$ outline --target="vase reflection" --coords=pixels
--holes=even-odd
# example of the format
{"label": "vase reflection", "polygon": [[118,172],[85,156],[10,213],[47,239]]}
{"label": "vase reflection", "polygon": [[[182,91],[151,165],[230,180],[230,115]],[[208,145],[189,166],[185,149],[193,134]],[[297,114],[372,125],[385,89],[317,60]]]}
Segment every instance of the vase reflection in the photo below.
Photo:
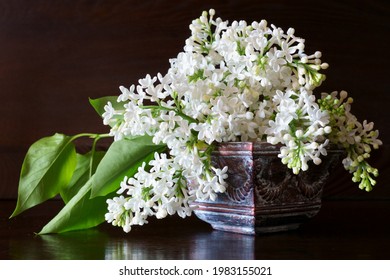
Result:
{"label": "vase reflection", "polygon": [[105,247],[105,259],[127,259],[140,260],[153,259],[157,260],[172,259],[193,259],[204,260],[221,259],[221,252],[224,252],[224,259],[254,259],[254,251],[255,237],[246,235],[235,234],[216,231],[210,231],[212,232],[195,234],[186,239],[184,243],[179,237],[173,239],[169,237],[158,239],[148,240],[147,242],[138,240],[131,240],[131,238],[124,238],[110,241]]}
{"label": "vase reflection", "polygon": [[221,252],[224,252],[223,259],[254,259],[255,243],[255,237],[253,236],[215,231],[200,232],[196,233],[182,235],[180,232],[167,235],[158,233],[152,234],[150,233],[144,234],[140,231],[133,234],[114,236],[111,233],[95,230],[82,231],[62,234],[37,236],[32,241],[28,240],[20,242],[13,242],[10,246],[11,255],[13,259],[48,259],[71,260],[99,259],[114,260],[164,260],[175,259],[179,260],[194,259],[221,259]]}
{"label": "vase reflection", "polygon": [[140,260],[153,259],[158,260],[179,259],[184,260],[188,259],[209,260],[221,258],[221,252],[224,252],[224,259],[254,259],[254,242],[255,238],[252,236],[241,235],[214,231],[209,233],[197,234],[192,237],[184,243],[179,240],[177,242],[167,242],[167,240],[151,241],[146,244],[143,242],[136,242],[126,239],[117,240],[106,247],[105,259],[127,259]]}

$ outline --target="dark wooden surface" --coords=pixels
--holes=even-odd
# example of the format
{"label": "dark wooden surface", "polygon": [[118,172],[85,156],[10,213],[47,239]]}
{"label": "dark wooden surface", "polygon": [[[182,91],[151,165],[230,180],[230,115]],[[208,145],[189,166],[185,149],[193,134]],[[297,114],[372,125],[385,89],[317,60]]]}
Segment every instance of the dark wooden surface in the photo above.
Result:
{"label": "dark wooden surface", "polygon": [[368,195],[360,191],[351,183],[349,175],[340,169],[333,174],[325,189],[325,197],[347,199],[343,202],[327,202],[317,217],[298,231],[254,237],[213,231],[206,225],[194,218],[183,220],[175,218],[154,222],[127,235],[106,225],[94,230],[39,237],[33,236],[54,214],[59,202],[54,201],[27,212],[13,220],[7,221],[14,207],[14,200],[0,200],[0,259],[187,259],[240,258],[285,259],[369,259],[390,258],[388,215],[390,194],[390,135],[388,124],[390,111],[388,38],[390,29],[390,5],[388,0],[345,1],[275,0],[205,1],[189,0],[120,1],[0,0],[0,199],[12,199],[16,197],[20,167],[28,147],[39,138],[59,132],[70,134],[82,132],[107,132],[100,119],[88,104],[88,98],[119,94],[119,85],[128,86],[149,73],[166,72],[169,60],[182,50],[185,40],[189,35],[188,24],[204,10],[215,8],[218,16],[228,20],[243,19],[250,21],[264,19],[282,28],[295,27],[297,35],[306,39],[306,49],[309,54],[317,50],[323,51],[323,60],[331,65],[326,71],[327,79],[318,91],[347,90],[355,98],[354,113],[362,120],[366,118],[375,122],[385,146],[374,154],[373,164],[380,169],[381,176],[374,191]]}
{"label": "dark wooden surface", "polygon": [[[390,111],[388,107],[390,98],[388,80],[389,72],[388,40],[390,28],[390,2],[386,0],[346,1],[274,0],[206,1],[188,0],[103,1],[21,0],[0,0],[0,168],[0,198],[15,198],[20,167],[28,147],[39,138],[59,132],[73,135],[82,132],[107,132],[101,120],[89,105],[88,98],[119,94],[119,85],[128,86],[149,73],[166,72],[169,60],[182,50],[185,40],[190,34],[188,25],[204,11],[215,7],[218,16],[226,20],[243,19],[250,21],[263,19],[283,28],[294,27],[297,35],[306,39],[306,52],[311,53],[317,50],[323,51],[323,60],[331,65],[326,71],[327,79],[318,91],[348,90],[355,99],[354,112],[362,120],[366,118],[375,122],[385,144],[389,143],[390,137],[388,123]],[[388,185],[390,170],[388,145],[377,155],[375,164],[381,168],[382,175],[376,193],[370,196],[390,197]],[[342,196],[361,196],[359,191],[352,190],[349,178],[341,185],[332,185],[330,193]]]}
{"label": "dark wooden surface", "polygon": [[[253,236],[214,231],[209,226],[193,216],[186,219],[171,217],[164,220],[155,220],[144,226],[135,228],[128,234],[123,233],[121,229],[104,224],[95,229],[55,235],[34,236],[34,232],[38,231],[58,209],[60,203],[55,201],[17,218],[8,222],[3,214],[0,219],[0,259],[76,259],[136,259],[140,260],[155,259],[272,259],[278,260],[295,259],[299,260],[306,259],[324,260],[345,259],[390,259],[390,228],[387,222],[390,209],[390,200],[369,202],[363,201],[325,201],[318,215],[295,231]],[[0,212],[7,215],[11,213],[15,201],[0,201]]]}

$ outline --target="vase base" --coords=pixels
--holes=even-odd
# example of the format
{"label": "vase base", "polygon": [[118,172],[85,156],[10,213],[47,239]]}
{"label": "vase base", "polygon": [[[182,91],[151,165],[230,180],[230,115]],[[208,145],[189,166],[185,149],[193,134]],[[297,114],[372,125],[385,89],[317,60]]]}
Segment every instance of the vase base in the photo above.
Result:
{"label": "vase base", "polygon": [[253,235],[256,234],[254,223],[254,218],[253,216],[234,214],[228,213],[214,212],[198,210],[195,210],[195,215],[200,219],[210,224],[213,229],[228,232],[232,232],[236,233]]}
{"label": "vase base", "polygon": [[289,231],[298,229],[301,225],[318,213],[320,209],[320,204],[304,205],[295,205],[295,207],[285,207],[269,209],[264,209],[255,212],[253,208],[244,207],[240,209],[236,207],[232,208],[228,207],[215,207],[215,205],[207,205],[204,203],[199,203],[197,209],[194,211],[196,216],[200,219],[210,224],[213,229],[228,232],[252,235]]}

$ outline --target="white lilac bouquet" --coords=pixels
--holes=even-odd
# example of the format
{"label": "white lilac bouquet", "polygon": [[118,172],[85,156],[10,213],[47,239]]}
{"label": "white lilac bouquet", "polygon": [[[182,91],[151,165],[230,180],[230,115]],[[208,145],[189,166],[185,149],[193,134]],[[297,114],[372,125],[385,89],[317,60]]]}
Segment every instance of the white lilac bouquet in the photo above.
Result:
{"label": "white lilac bouquet", "polygon": [[[326,156],[328,147],[334,145],[345,150],[344,167],[353,174],[353,181],[359,183],[360,188],[370,192],[379,172],[367,162],[372,149],[377,149],[381,143],[371,121],[360,123],[351,112],[352,99],[345,91],[325,93],[318,99],[313,92],[326,78],[320,71],[329,67],[321,61],[321,52],[306,55],[304,40],[295,36],[295,29],[289,28],[286,32],[273,25],[269,26],[265,20],[257,22],[234,21],[230,24],[220,18],[214,18],[214,9],[204,13],[190,25],[191,35],[185,42],[184,50],[175,58],[170,60],[170,67],[165,75],[147,76],[128,88],[120,86],[120,96],[112,96],[91,100],[93,106],[111,128],[109,134],[105,135],[84,133],[71,137],[60,134],[41,139],[32,146],[27,154],[21,173],[18,203],[13,216],[60,193],[66,205],[60,212],[40,233],[58,232],[95,226],[105,220],[129,233],[132,226],[145,224],[150,216],[161,218],[175,214],[183,217],[191,215],[193,200],[213,200],[226,189],[227,167],[221,169],[211,166],[211,154],[217,143],[239,141],[264,141],[281,147],[279,157],[296,174],[308,170],[308,163],[321,164],[321,157]],[[75,139],[86,136],[93,138],[92,151],[83,155],[77,153],[73,143]],[[114,141],[106,152],[96,150],[96,142],[103,137],[113,137]],[[198,182],[196,188],[188,188],[187,180]]]}

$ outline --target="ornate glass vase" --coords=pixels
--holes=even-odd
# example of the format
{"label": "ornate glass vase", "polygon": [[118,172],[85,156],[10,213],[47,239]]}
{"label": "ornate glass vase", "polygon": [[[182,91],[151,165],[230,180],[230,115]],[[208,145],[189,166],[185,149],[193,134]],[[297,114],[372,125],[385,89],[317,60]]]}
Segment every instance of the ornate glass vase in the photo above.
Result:
{"label": "ornate glass vase", "polygon": [[219,195],[215,201],[208,201],[198,200],[192,205],[196,207],[195,215],[212,226],[216,230],[247,234],[253,234],[284,231],[298,228],[302,223],[316,215],[320,211],[323,187],[333,167],[339,162],[342,152],[338,150],[329,150],[327,156],[322,158],[323,162],[319,165],[310,165],[308,171],[296,175],[282,163],[278,155],[280,147],[266,143],[236,142],[219,144],[212,156],[212,162],[214,166],[222,168],[228,165],[227,191]]}

